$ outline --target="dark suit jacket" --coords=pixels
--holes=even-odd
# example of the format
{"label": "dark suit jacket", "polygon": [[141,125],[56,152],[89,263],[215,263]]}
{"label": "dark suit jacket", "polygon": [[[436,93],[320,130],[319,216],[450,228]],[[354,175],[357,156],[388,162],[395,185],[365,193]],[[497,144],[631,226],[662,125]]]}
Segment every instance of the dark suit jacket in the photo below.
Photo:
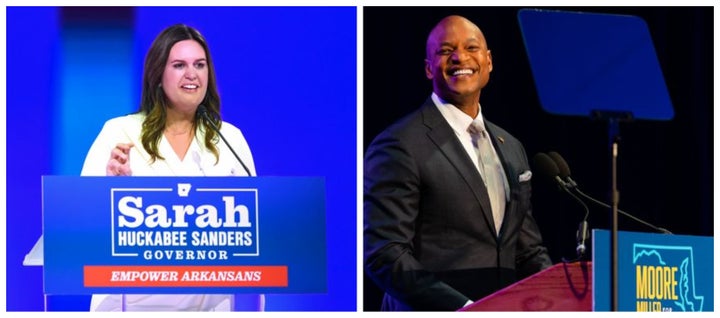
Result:
{"label": "dark suit jacket", "polygon": [[520,183],[519,176],[530,169],[523,145],[503,129],[484,120],[506,173],[510,188],[510,196],[500,234],[496,236],[488,196],[481,177],[456,135],[429,97],[422,107],[385,130],[368,147],[364,162],[364,261],[366,273],[386,292],[382,310],[458,310],[469,300],[477,300],[525,276],[550,266],[550,260],[531,212],[531,187],[529,179]]}

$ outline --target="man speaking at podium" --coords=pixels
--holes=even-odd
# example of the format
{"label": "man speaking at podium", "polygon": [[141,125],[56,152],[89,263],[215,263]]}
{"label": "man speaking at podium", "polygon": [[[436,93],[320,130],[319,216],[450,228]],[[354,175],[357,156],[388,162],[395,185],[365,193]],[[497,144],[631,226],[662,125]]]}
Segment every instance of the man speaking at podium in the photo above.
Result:
{"label": "man speaking at podium", "polygon": [[393,125],[377,136],[368,148],[364,161],[364,263],[366,272],[385,292],[381,310],[421,310],[425,311],[458,310],[524,277],[551,266],[550,259],[531,211],[531,174],[526,154],[521,143],[506,131],[483,118],[480,103],[481,90],[488,82],[492,66],[492,57],[481,29],[463,16],[447,16],[434,27],[427,40],[425,67],[426,75],[433,83],[433,93],[419,109]]}

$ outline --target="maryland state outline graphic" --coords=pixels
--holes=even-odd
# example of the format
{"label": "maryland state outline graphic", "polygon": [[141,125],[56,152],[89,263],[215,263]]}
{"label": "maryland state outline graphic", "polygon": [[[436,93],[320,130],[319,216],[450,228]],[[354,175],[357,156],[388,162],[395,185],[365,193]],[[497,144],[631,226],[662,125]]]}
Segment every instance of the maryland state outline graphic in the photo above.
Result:
{"label": "maryland state outline graphic", "polygon": [[696,277],[694,268],[693,249],[689,246],[656,245],[642,244],[633,244],[633,265],[635,266],[636,302],[637,311],[679,311],[688,312],[703,311],[704,296],[697,294],[695,286]]}

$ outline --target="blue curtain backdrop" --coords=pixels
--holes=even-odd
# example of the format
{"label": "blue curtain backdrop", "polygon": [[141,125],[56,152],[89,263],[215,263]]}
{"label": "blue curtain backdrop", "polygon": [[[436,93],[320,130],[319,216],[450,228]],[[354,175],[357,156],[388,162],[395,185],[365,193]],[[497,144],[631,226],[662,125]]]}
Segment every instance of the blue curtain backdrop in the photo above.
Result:
{"label": "blue curtain backdrop", "polygon": [[[326,181],[328,285],[326,294],[298,295],[267,295],[268,311],[356,311],[356,157],[356,7],[221,7],[83,8],[7,7],[7,311],[43,311],[42,268],[21,266],[23,258],[41,234],[41,196],[40,179],[42,175],[79,175],[87,151],[105,121],[138,110],[144,55],[156,35],[170,24],[184,23],[198,28],[207,39],[216,67],[223,119],[243,130],[253,152],[259,176],[324,176]],[[57,308],[82,311],[89,303],[89,297],[66,298]]]}

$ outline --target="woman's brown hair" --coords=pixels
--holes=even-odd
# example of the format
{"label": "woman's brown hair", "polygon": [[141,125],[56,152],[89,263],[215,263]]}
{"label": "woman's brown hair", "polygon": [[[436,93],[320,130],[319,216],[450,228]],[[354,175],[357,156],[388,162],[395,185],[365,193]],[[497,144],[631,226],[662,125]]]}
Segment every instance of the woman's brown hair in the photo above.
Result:
{"label": "woman's brown hair", "polygon": [[[193,40],[200,44],[205,52],[208,70],[207,92],[201,104],[206,106],[208,116],[219,129],[222,123],[219,112],[220,106],[220,100],[217,88],[214,68],[206,40],[197,29],[183,24],[169,26],[156,37],[147,53],[144,65],[140,112],[146,115],[142,128],[141,141],[144,148],[151,157],[151,162],[155,162],[158,158],[164,160],[157,149],[166,124],[167,109],[169,102],[161,86],[164,71],[171,48],[178,42],[186,40]],[[201,129],[205,132],[204,145],[216,156],[216,164],[219,159],[219,154],[216,145],[218,138],[214,130],[208,128],[201,118],[195,117],[194,129]]]}

